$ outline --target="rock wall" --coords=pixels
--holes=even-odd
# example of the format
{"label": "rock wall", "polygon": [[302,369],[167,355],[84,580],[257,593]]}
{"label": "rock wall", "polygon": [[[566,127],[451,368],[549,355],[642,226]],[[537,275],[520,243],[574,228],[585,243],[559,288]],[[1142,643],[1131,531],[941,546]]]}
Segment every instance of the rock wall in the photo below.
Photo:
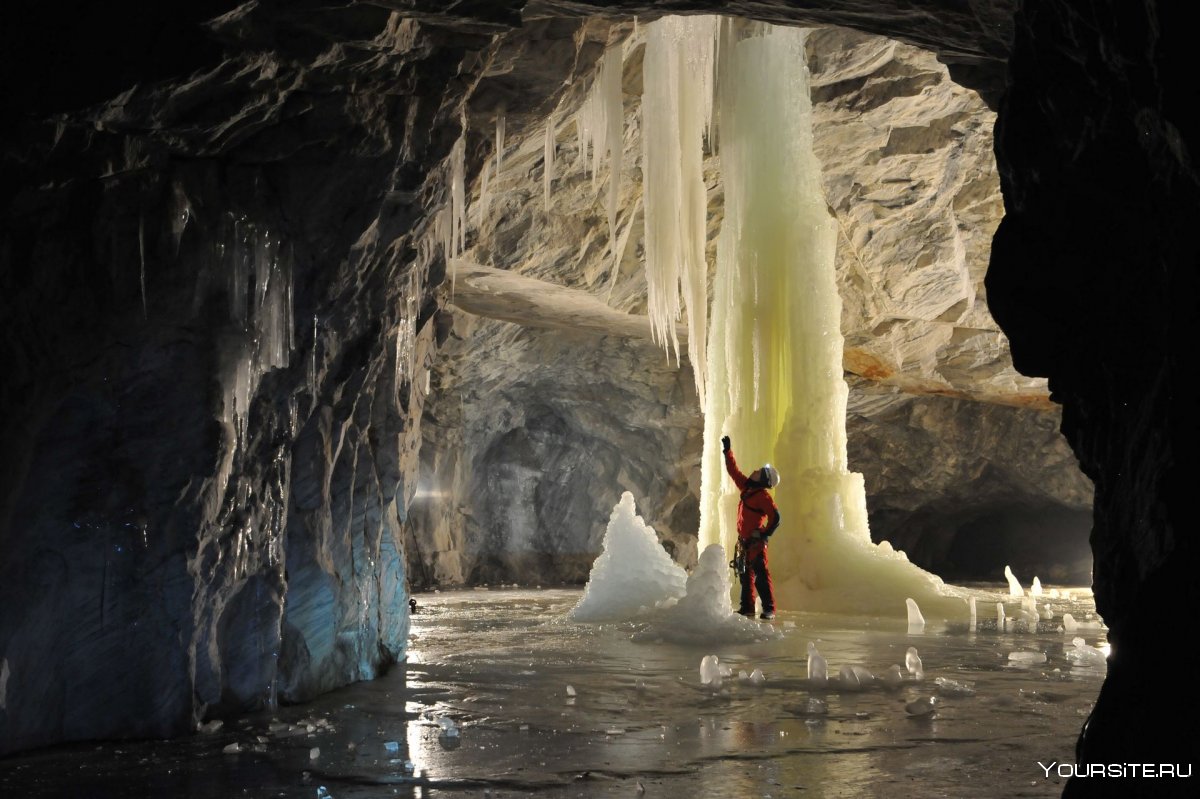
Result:
{"label": "rock wall", "polygon": [[180,81],[136,86],[111,101],[60,117],[29,117],[5,136],[0,341],[6,366],[2,392],[4,452],[0,514],[0,753],[62,740],[178,734],[204,718],[294,700],[376,674],[405,651],[407,590],[400,531],[415,470],[423,392],[411,390],[415,375],[396,366],[396,330],[405,325],[415,361],[421,363],[433,346],[434,302],[419,292],[413,317],[401,316],[410,275],[429,269],[411,246],[415,223],[424,212],[427,177],[458,134],[458,109],[437,103],[467,50],[483,42],[466,36],[453,43],[385,11],[360,7],[326,30],[295,31],[298,20],[251,3],[215,23],[228,55]]}
{"label": "rock wall", "polygon": [[[1097,605],[1108,627],[1113,649],[1107,680],[1078,747],[1078,762],[1197,762],[1200,748],[1195,736],[1176,734],[1175,718],[1192,716],[1200,706],[1200,691],[1187,682],[1167,700],[1161,692],[1161,668],[1173,659],[1178,632],[1173,610],[1197,607],[1197,550],[1190,505],[1197,448],[1195,403],[1189,386],[1196,357],[1186,335],[1194,318],[1199,244],[1190,229],[1200,198],[1194,159],[1200,132],[1190,108],[1194,85],[1185,67],[1192,48],[1190,29],[1178,4],[1148,2],[1095,2],[1081,16],[1070,2],[1029,5],[1019,15],[1006,95],[996,133],[1007,214],[995,238],[987,282],[993,310],[1011,338],[1015,363],[1024,373],[1047,376],[1055,399],[1063,405],[1063,431],[1095,485],[1095,522],[1091,537]],[[1134,786],[1074,779],[1065,795],[1122,795]],[[1154,788],[1163,795],[1187,795],[1179,780]]]}

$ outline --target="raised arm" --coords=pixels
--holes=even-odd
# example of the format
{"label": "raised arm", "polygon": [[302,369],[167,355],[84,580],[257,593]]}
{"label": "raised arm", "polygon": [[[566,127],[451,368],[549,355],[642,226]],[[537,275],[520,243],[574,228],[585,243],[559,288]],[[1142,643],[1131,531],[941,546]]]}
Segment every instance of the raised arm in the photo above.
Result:
{"label": "raised arm", "polygon": [[736,461],[732,452],[730,438],[726,436],[722,438],[723,451],[726,469],[739,491],[744,489],[748,480],[747,476],[741,472],[737,465]]}

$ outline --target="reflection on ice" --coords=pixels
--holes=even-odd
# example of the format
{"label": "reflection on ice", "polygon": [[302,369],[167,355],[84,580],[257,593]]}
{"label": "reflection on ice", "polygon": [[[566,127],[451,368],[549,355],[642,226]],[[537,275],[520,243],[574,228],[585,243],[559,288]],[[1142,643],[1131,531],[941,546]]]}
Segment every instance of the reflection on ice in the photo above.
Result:
{"label": "reflection on ice", "polygon": [[[1008,797],[1017,783],[1031,796],[1058,796],[1062,779],[1037,769],[1037,760],[1071,762],[1076,736],[1103,680],[1103,631],[1082,633],[1066,644],[1056,622],[1066,611],[1082,618],[1093,609],[1087,592],[1049,599],[1056,618],[1029,631],[939,629],[920,638],[922,682],[906,671],[909,640],[905,621],[789,612],[773,639],[708,644],[641,643],[630,640],[646,622],[587,625],[564,620],[581,591],[494,590],[451,592],[421,596],[408,662],[379,680],[349,687],[303,707],[283,707],[259,718],[227,719],[222,728],[184,740],[43,752],[5,761],[0,780],[5,795],[99,795],[119,799],[150,795],[211,799],[250,792],[263,796],[316,796],[319,786],[338,799],[456,795],[631,796],[640,781],[647,795],[807,795],[811,796],[936,795]],[[1046,661],[1010,668],[1009,652],[1038,652]],[[720,688],[703,684],[697,666],[710,654]],[[979,590],[982,595],[1005,591],[1002,585]]]}

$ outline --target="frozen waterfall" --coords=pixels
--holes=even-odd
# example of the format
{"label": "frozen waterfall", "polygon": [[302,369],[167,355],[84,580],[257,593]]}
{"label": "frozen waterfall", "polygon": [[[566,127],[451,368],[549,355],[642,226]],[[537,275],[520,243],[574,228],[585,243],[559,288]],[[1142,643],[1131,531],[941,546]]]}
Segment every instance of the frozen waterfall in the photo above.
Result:
{"label": "frozen waterfall", "polygon": [[645,82],[647,266],[651,311],[662,322],[679,313],[678,287],[682,285],[689,312],[703,295],[697,287],[702,268],[704,225],[696,220],[704,197],[702,180],[697,184],[702,143],[701,128],[708,125],[708,108],[701,98],[713,83],[708,65],[716,48],[715,100],[725,207],[708,328],[706,377],[697,388],[705,392],[705,443],[702,479],[700,549],[717,542],[732,548],[738,494],[724,475],[716,442],[727,433],[746,466],[771,461],[785,477],[776,497],[784,523],[771,545],[777,599],[781,608],[903,615],[910,596],[932,617],[966,617],[966,602],[887,545],[873,545],[869,535],[863,477],[848,470],[846,451],[846,385],[843,378],[840,308],[834,269],[836,234],[820,184],[820,168],[813,151],[804,30],[736,20],[678,22],[669,18],[648,25]]}

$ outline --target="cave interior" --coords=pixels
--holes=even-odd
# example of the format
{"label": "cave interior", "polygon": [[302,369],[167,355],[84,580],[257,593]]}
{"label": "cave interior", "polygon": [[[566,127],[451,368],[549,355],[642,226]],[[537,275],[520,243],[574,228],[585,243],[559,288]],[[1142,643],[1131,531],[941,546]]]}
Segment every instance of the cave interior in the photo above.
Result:
{"label": "cave interior", "polygon": [[[628,489],[676,561],[695,567],[703,422],[687,357],[669,357],[647,332],[639,120],[645,26],[664,12],[647,2],[247,2],[211,1],[151,10],[127,3],[10,4],[4,12],[3,224],[0,234],[3,459],[0,463],[0,755],[66,742],[173,736],[279,702],[299,704],[383,673],[407,652],[409,593],[456,586],[582,584],[614,503]],[[1184,518],[1195,449],[1194,400],[1182,383],[1195,357],[1179,332],[1195,318],[1198,190],[1183,10],[1157,0],[974,4],[825,1],[817,4],[673,2],[671,13],[720,13],[807,28],[816,142],[830,213],[838,222],[850,464],[866,477],[872,534],[949,581],[998,581],[1004,565],[1051,583],[1091,585],[1112,646],[1107,676],[1076,748],[1079,763],[1195,762],[1198,741],[1172,721],[1196,714],[1197,687],[1162,688],[1162,671],[1179,660],[1177,615],[1197,606],[1193,525]],[[590,157],[577,125],[614,47],[623,109],[616,149]],[[713,157],[704,161],[711,233],[720,225],[721,180]],[[1113,786],[1074,778],[1067,795],[1100,795]]]}

